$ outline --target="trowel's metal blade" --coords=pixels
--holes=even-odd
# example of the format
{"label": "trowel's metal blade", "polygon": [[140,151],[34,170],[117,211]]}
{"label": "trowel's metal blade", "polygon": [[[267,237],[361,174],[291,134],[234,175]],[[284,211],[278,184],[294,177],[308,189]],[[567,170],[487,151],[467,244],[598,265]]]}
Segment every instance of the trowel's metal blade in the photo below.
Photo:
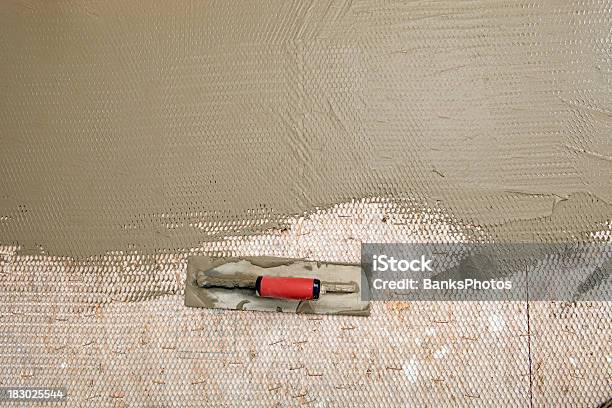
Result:
{"label": "trowel's metal blade", "polygon": [[[323,263],[292,259],[265,257],[257,257],[241,259],[233,258],[213,258],[201,256],[189,257],[185,295],[186,306],[199,307],[244,310],[277,311],[301,313],[369,315],[369,302],[362,300],[362,277],[361,267],[357,265]],[[264,298],[257,296],[251,286],[255,278],[260,275],[317,278],[342,288],[347,287],[358,289],[350,293],[326,292],[319,300],[298,301]],[[225,287],[203,287],[206,282],[217,278],[228,278],[232,281],[243,283]]]}
{"label": "trowel's metal blade", "polygon": [[245,278],[236,276],[234,279],[233,273],[227,276],[213,276],[206,274],[206,271],[198,271],[196,278],[197,285],[202,288],[212,288],[217,287],[231,289],[249,289],[256,290],[256,278],[254,279],[249,277]]}

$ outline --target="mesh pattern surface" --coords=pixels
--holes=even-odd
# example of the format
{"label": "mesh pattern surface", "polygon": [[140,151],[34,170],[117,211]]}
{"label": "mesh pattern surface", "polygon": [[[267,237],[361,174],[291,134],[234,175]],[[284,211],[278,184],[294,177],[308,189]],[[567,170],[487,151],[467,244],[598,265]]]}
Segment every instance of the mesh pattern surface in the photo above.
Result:
{"label": "mesh pattern surface", "polygon": [[[145,406],[343,406],[469,405],[542,406],[570,403],[575,406],[593,406],[607,398],[610,388],[610,307],[608,303],[571,304],[511,302],[374,302],[370,318],[238,312],[184,308],[182,295],[187,254],[142,256],[112,255],[78,261],[71,258],[15,255],[16,248],[5,247],[2,256],[2,383],[13,385],[64,385],[70,390],[70,405]],[[397,223],[381,220],[381,213],[399,214],[403,211],[387,204],[360,202],[301,218],[288,230],[209,243],[190,252],[223,255],[256,255],[261,253],[345,262],[358,261],[360,240],[396,242],[410,236],[427,240],[430,234],[450,240],[462,238],[438,223],[406,219]]]}
{"label": "mesh pattern surface", "polygon": [[[565,231],[573,237],[586,225],[611,221],[609,117],[610,85],[610,1],[569,2],[451,1],[430,4],[368,1],[276,1],[253,5],[215,1],[197,6],[186,1],[142,5],[117,1],[82,1],[15,3],[1,6],[0,120],[2,136],[0,176],[0,232],[4,245],[19,245],[32,252],[41,248],[54,255],[96,255],[111,250],[145,253],[185,251],[204,241],[288,224],[286,217],[372,196],[412,201],[405,210],[422,213],[441,209],[461,225],[515,227],[508,239]],[[545,225],[554,210],[560,217],[556,225]],[[562,204],[573,197],[574,209]]]}
{"label": "mesh pattern surface", "polygon": [[337,262],[358,262],[360,242],[612,241],[612,187],[610,183],[610,58],[612,3],[606,0],[382,2],[372,0],[334,1],[207,2],[35,1],[17,1],[0,4],[0,386],[67,386],[70,406],[548,406],[565,405],[593,407],[610,396],[612,387],[611,305],[601,302],[568,304],[536,302],[482,303],[375,302],[370,318],[194,310],[182,306],[186,264],[189,254],[246,256],[271,255]]}

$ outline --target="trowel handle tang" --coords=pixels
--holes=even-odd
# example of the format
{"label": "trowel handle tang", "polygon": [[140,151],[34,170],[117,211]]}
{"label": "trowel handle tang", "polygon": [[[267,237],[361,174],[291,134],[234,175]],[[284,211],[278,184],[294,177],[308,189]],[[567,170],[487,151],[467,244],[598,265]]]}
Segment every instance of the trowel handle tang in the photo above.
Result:
{"label": "trowel handle tang", "polygon": [[257,276],[255,288],[258,296],[272,298],[294,300],[309,300],[318,299],[321,292],[321,284],[320,279],[287,277],[263,276]]}

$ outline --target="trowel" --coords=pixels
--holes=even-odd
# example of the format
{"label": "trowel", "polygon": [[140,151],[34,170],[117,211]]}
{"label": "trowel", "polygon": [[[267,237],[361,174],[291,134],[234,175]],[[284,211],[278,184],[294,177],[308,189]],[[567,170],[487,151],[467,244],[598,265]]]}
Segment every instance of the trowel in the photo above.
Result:
{"label": "trowel", "polygon": [[233,276],[219,276],[215,277],[207,275],[205,272],[200,272],[196,278],[198,285],[202,288],[223,288],[232,289],[236,288],[253,289],[258,296],[275,299],[298,300],[315,300],[325,293],[354,293],[358,292],[358,284],[354,282],[345,283],[333,282],[322,282],[318,279],[314,278],[283,277],[273,276],[257,276],[255,279],[251,278],[237,278]]}
{"label": "trowel", "polygon": [[189,257],[188,264],[185,300],[187,306],[196,307],[247,310],[274,311],[301,313],[369,315],[369,308],[367,284],[359,265],[314,262],[298,259],[264,257],[242,258],[212,258],[200,256]]}

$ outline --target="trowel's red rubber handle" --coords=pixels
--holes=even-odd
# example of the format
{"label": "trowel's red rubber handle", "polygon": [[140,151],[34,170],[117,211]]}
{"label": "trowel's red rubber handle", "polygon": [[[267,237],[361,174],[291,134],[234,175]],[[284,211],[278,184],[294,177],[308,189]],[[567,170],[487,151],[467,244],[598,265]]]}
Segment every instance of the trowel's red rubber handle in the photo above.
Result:
{"label": "trowel's red rubber handle", "polygon": [[259,276],[256,281],[256,291],[259,296],[271,298],[295,300],[305,300],[318,299],[320,294],[321,284],[320,280],[309,278],[276,277],[270,276]]}

